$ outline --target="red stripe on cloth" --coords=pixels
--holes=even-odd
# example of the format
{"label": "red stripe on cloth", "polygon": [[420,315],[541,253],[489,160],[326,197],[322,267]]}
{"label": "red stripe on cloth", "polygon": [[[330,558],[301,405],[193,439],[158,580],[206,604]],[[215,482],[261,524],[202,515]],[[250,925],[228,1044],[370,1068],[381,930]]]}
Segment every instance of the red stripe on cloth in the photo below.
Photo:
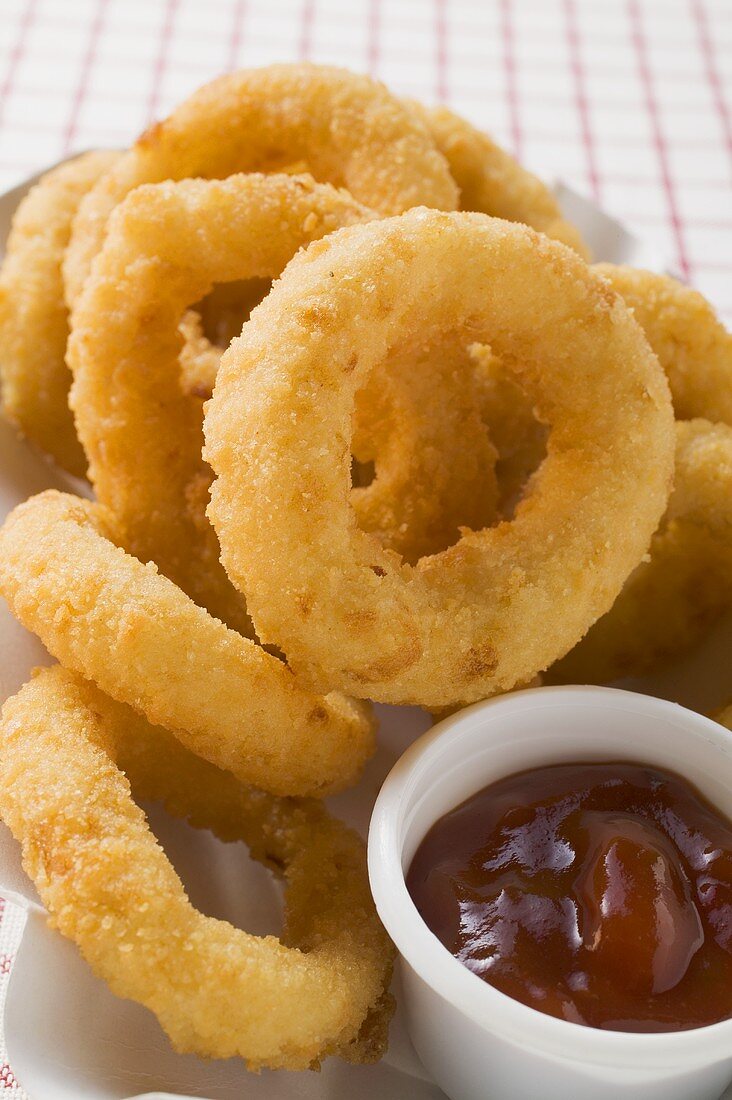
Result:
{"label": "red stripe on cloth", "polygon": [[369,73],[373,76],[378,74],[380,59],[381,0],[370,0],[368,11],[368,22],[367,31],[368,35],[367,60]]}
{"label": "red stripe on cloth", "polygon": [[3,1063],[0,1067],[0,1089],[13,1089],[18,1087],[18,1083],[8,1063]]}
{"label": "red stripe on cloth", "polygon": [[309,60],[312,48],[312,35],[315,18],[315,0],[305,0],[302,10],[300,36],[298,51],[301,60]]}
{"label": "red stripe on cloth", "polygon": [[63,151],[66,155],[72,150],[76,136],[81,108],[87,93],[90,75],[96,58],[99,39],[101,35],[108,6],[108,0],[97,0],[96,12],[90,28],[87,46],[82,62],[80,77],[74,95],[69,116],[63,138]]}
{"label": "red stripe on cloth", "polygon": [[514,155],[520,159],[522,154],[523,140],[516,76],[515,48],[511,0],[500,0],[501,31],[503,46],[503,65],[506,87],[506,96],[508,108],[511,137]]}
{"label": "red stripe on cloth", "polygon": [[10,52],[5,78],[0,87],[0,120],[1,122],[5,104],[12,90],[17,70],[26,50],[27,40],[36,18],[37,0],[27,0],[25,10],[19,26],[18,35],[15,43]]}
{"label": "red stripe on cloth", "polygon": [[154,122],[158,111],[162,81],[167,67],[169,46],[173,31],[174,24],[180,0],[167,0],[164,19],[161,31],[159,48],[153,69],[151,89],[148,99],[147,112],[148,123]]}
{"label": "red stripe on cloth", "polygon": [[448,78],[447,80],[448,60],[447,40],[448,36],[447,25],[447,0],[435,0],[436,73],[436,94],[439,102],[447,102],[449,95]]}
{"label": "red stripe on cloth", "polygon": [[243,25],[246,17],[247,9],[247,0],[237,0],[233,8],[233,15],[227,62],[226,67],[227,71],[231,71],[238,67],[238,58],[239,50],[243,36]]}
{"label": "red stripe on cloth", "polygon": [[581,136],[587,167],[587,172],[594,199],[599,202],[601,198],[600,178],[598,173],[594,142],[590,121],[588,98],[587,97],[585,72],[583,64],[576,8],[574,0],[564,0],[564,10],[568,50],[575,91],[575,97],[580,126]]}
{"label": "red stripe on cloth", "polygon": [[669,163],[668,150],[662,127],[649,64],[647,47],[638,0],[628,0],[628,14],[631,26],[631,39],[635,50],[638,70],[644,93],[646,108],[651,126],[668,213],[668,217],[676,247],[678,263],[682,275],[688,279],[691,267],[686,245],[682,223],[676,199],[675,189]]}
{"label": "red stripe on cloth", "polygon": [[708,23],[707,13],[702,0],[691,0],[692,11],[696,22],[701,50],[707,78],[720,120],[727,151],[732,161],[732,116],[728,107],[722,82],[720,78]]}

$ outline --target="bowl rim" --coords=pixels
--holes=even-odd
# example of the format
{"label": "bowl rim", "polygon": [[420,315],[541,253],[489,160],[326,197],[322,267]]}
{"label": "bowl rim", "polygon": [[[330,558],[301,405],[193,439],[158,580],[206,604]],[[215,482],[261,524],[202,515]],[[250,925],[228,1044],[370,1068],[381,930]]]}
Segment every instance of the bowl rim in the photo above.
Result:
{"label": "bowl rim", "polygon": [[[559,1059],[627,1068],[664,1068],[670,1071],[678,1065],[708,1064],[732,1058],[732,1018],[696,1029],[659,1033],[638,1033],[602,1030],[556,1018],[511,998],[472,973],[450,953],[422,919],[408,892],[402,867],[401,821],[409,800],[414,800],[422,775],[436,758],[460,753],[460,732],[467,733],[487,711],[513,714],[546,706],[599,706],[641,716],[659,717],[686,728],[693,737],[732,759],[732,733],[711,719],[670,701],[621,689],[595,686],[551,686],[526,689],[474,704],[436,724],[409,747],[386,778],[374,806],[368,834],[368,866],[370,883],[378,913],[403,959],[426,985],[485,1031]],[[476,781],[475,792],[486,784]]]}

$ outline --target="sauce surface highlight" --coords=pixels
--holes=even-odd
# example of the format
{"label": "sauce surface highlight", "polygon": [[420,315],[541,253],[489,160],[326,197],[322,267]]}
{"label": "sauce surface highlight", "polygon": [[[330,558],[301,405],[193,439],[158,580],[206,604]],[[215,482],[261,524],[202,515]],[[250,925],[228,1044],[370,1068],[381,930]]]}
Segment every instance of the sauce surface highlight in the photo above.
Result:
{"label": "sauce surface highlight", "polygon": [[450,952],[475,974],[511,997],[545,1013],[580,1024],[616,1031],[665,1032],[700,1027],[732,1017],[732,824],[682,778],[644,765],[615,763],[547,766],[511,776],[486,787],[435,823],[418,848],[407,876],[407,887],[423,919]]}

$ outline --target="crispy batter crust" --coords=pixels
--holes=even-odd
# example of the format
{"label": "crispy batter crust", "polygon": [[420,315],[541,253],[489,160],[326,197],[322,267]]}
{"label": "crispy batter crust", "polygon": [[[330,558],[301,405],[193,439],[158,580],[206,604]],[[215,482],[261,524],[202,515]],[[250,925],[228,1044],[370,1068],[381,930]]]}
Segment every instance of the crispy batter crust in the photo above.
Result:
{"label": "crispy batter crust", "polygon": [[[483,417],[486,383],[468,366],[470,351],[448,341],[429,347],[410,347],[389,358],[357,394],[354,412],[352,504],[360,527],[376,535],[384,547],[395,551],[411,564],[456,542],[461,527],[478,529],[494,521],[497,502],[496,450],[492,441],[492,421]],[[223,349],[204,336],[201,314],[188,309],[179,327],[185,342],[179,358],[184,391],[193,398],[208,399],[212,395]],[[250,315],[247,288],[215,318],[225,322],[236,300],[240,322]],[[507,462],[512,463],[513,481],[522,486],[527,471],[512,454],[502,466],[502,483],[508,482]],[[198,521],[204,521],[211,478],[198,478],[202,504]],[[219,284],[206,301],[216,310],[221,289],[240,284]],[[492,401],[498,422],[509,409],[505,401],[499,411]]]}
{"label": "crispy batter crust", "polygon": [[486,213],[492,216],[526,224],[571,247],[583,258],[588,259],[589,251],[576,227],[564,219],[556,199],[542,181],[524,168],[486,134],[473,127],[469,122],[445,107],[428,108],[411,101],[412,106],[427,125],[439,150],[447,160],[452,175],[460,190],[460,210]]}
{"label": "crispy batter crust", "polygon": [[324,795],[353,783],[374,748],[373,724],[364,708],[335,693],[322,697],[303,690],[286,664],[214,619],[150,564],[144,565],[110,542],[105,514],[97,505],[49,490],[14,509],[0,532],[0,590],[18,619],[41,638],[48,650],[69,668],[96,682],[107,694],[134,707],[151,721],[164,726],[192,751],[246,781],[279,795]]}
{"label": "crispy batter crust", "polygon": [[15,213],[0,276],[0,373],[4,414],[33,442],[51,455],[58,464],[72,474],[83,478],[87,462],[77,438],[67,398],[71,378],[65,359],[69,315],[64,300],[61,264],[71,232],[71,224],[82,197],[118,158],[117,152],[89,152],[49,172],[24,198]]}
{"label": "crispy batter crust", "polygon": [[675,484],[663,522],[651,541],[647,559],[632,573],[611,610],[592,627],[584,639],[546,674],[546,682],[606,682],[622,676],[641,675],[658,664],[689,649],[732,602],[732,428],[699,419],[676,424]]}
{"label": "crispy batter crust", "polygon": [[676,485],[667,513],[649,548],[648,560],[633,574],[610,612],[598,621],[579,645],[548,673],[547,679],[555,682],[584,681],[605,682],[619,676],[637,675],[690,649],[730,605],[732,594],[728,497],[732,488],[730,477],[730,433],[726,425],[732,425],[732,338],[701,294],[665,275],[608,264],[593,267],[621,294],[642,327],[667,376],[677,417],[694,421],[677,425]]}
{"label": "crispy batter crust", "polygon": [[[569,649],[613,602],[629,572],[639,563],[666,506],[673,465],[673,418],[667,382],[640,329],[620,299],[571,251],[530,229],[481,215],[421,210],[339,231],[297,256],[225,354],[206,418],[207,456],[216,474],[209,511],[220,538],[223,561],[234,583],[245,592],[259,636],[280,646],[306,680],[382,701],[440,706],[477,699],[527,680]],[[410,568],[357,528],[349,500],[351,423],[355,393],[371,370],[417,330],[426,342],[451,332],[489,343],[504,364],[522,379],[542,419],[551,425],[548,454],[511,522],[463,536],[455,546]]]}
{"label": "crispy batter crust", "polygon": [[[57,667],[43,670],[4,706],[0,723],[0,812],[23,848],[23,860],[58,930],[77,943],[87,961],[117,995],[141,1002],[156,1014],[177,1050],[215,1057],[242,1056],[251,1068],[306,1069],[332,1053],[354,1061],[374,1061],[383,1053],[392,1002],[387,990],[394,953],[370,898],[362,840],[313,801],[277,798],[242,786],[230,775],[191,755],[171,736],[73,674]],[[169,811],[228,840],[245,839],[254,857],[278,871],[286,881],[284,937],[254,936],[194,910],[179,879],[131,797],[130,782],[137,797],[163,800]]]}
{"label": "crispy batter crust", "polygon": [[[150,560],[201,604],[241,631],[242,624],[218,561],[219,546],[203,512],[208,501],[208,469],[201,461],[201,409],[184,395],[211,396],[222,350],[204,337],[200,315],[188,309],[176,333],[176,317],[216,280],[214,298],[203,303],[230,334],[232,314],[250,312],[249,281],[277,276],[298,248],[340,226],[375,216],[343,193],[302,176],[252,174],[222,181],[186,181],[138,188],[113,214],[105,244],[75,314],[69,357],[76,379],[72,397],[97,494],[119,520],[118,541],[142,560]],[[355,487],[351,499],[360,525],[410,562],[446,548],[458,538],[460,526],[480,529],[494,518],[496,505],[495,452],[480,414],[482,396],[466,349],[447,340],[426,348],[418,342],[395,352],[358,392],[354,417],[354,454],[361,462],[374,462],[375,476],[369,485]],[[144,257],[159,263],[166,273],[144,294],[136,288],[146,275]],[[196,265],[184,266],[187,250],[196,258]]]}
{"label": "crispy batter crust", "polygon": [[153,125],[121,159],[112,176],[88,195],[79,211],[64,268],[67,301],[72,305],[81,291],[95,255],[100,251],[109,214],[128,192],[141,184],[191,177],[222,178],[237,172],[274,172],[301,163],[317,180],[348,189],[357,200],[384,214],[394,214],[420,203],[450,210],[457,206],[457,191],[445,161],[423,122],[380,83],[335,67],[305,64],[282,64],[225,75],[199,89],[163,122]]}
{"label": "crispy batter crust", "polygon": [[179,326],[185,309],[206,295],[215,283],[277,276],[300,247],[338,228],[374,216],[345,193],[302,176],[249,174],[218,180],[191,180],[140,187],[113,213],[105,243],[73,314],[67,358],[75,379],[70,398],[97,497],[114,518],[115,541],[142,561],[152,561],[196,602],[240,632],[252,635],[242,596],[232,588],[220,563],[218,540],[205,515],[210,471],[202,459],[202,405],[183,393],[179,358],[183,341]]}
{"label": "crispy batter crust", "polygon": [[624,266],[597,263],[593,269],[607,279],[632,310],[667,375],[677,418],[681,420],[700,418],[732,425],[732,336],[719,321],[710,303],[697,291],[666,275]]}

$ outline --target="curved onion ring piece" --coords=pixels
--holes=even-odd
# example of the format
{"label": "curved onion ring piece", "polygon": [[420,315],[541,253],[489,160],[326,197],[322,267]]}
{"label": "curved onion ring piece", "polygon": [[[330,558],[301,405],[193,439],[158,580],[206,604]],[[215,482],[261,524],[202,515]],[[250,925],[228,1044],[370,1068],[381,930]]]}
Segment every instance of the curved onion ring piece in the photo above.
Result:
{"label": "curved onion ring piece", "polygon": [[71,223],[82,197],[119,157],[114,151],[86,153],[46,174],[21,202],[15,214],[0,275],[0,371],[4,414],[29,438],[72,475],[83,477],[86,471],[86,458],[78,441],[67,399],[71,376],[65,360],[69,318],[63,295],[62,260],[71,232]]}
{"label": "curved onion ring piece", "polygon": [[447,160],[452,175],[460,191],[460,210],[480,212],[511,221],[523,223],[573,248],[578,254],[587,260],[589,252],[576,227],[563,218],[557,201],[543,182],[524,168],[486,134],[476,129],[469,122],[445,107],[427,108],[411,101],[411,105],[428,126],[439,150]]}
{"label": "curved onion ring piece", "polygon": [[[665,508],[673,467],[673,414],[665,378],[639,327],[620,299],[569,249],[528,228],[482,215],[421,210],[339,231],[297,256],[225,354],[206,418],[207,457],[216,473],[210,510],[229,577],[245,593],[259,636],[278,645],[306,680],[382,701],[438,707],[481,698],[529,679],[568,650],[612,603],[630,571],[639,563]],[[355,393],[371,370],[418,331],[426,344],[452,332],[459,341],[467,332],[478,343],[487,343],[528,388],[540,419],[551,425],[546,457],[511,522],[465,534],[455,545],[410,567],[357,527],[350,503],[350,446]]]}
{"label": "curved onion ring piece", "polygon": [[340,227],[374,216],[347,194],[304,176],[235,175],[223,181],[191,180],[140,187],[114,211],[105,243],[73,313],[67,360],[75,376],[70,398],[97,498],[113,516],[115,541],[142,561],[151,561],[197,603],[246,635],[251,629],[240,594],[233,590],[219,561],[219,543],[205,516],[210,475],[202,460],[202,409],[182,391],[180,316],[217,283],[278,275],[300,247]]}
{"label": "curved onion ring piece", "polygon": [[[222,1058],[239,1055],[253,1068],[305,1069],[332,1053],[359,1062],[376,1060],[383,1051],[392,1000],[386,992],[393,952],[372,906],[361,839],[312,801],[276,798],[241,786],[234,778],[191,755],[170,736],[70,672],[58,667],[43,670],[4,706],[0,726],[0,811],[23,848],[23,861],[59,931],[77,943],[87,961],[118,995],[143,1003],[156,1014],[178,1051]],[[286,882],[284,938],[254,936],[194,910],[175,871],[149,829],[144,814],[130,797],[130,781],[137,797],[163,799],[170,811],[229,840],[245,839],[256,858],[279,870]]]}
{"label": "curved onion ring piece", "polygon": [[0,590],[18,619],[37,634],[55,657],[120,701],[128,703],[153,722],[169,728],[187,748],[245,781],[280,795],[301,794],[323,795],[352,784],[375,747],[372,723],[362,707],[335,693],[322,698],[301,689],[290,668],[250,640],[240,636],[197,606],[169,580],[112,544],[101,508],[66,494],[47,491],[15,508],[0,532]]}
{"label": "curved onion ring piece", "polygon": [[632,573],[612,608],[592,627],[584,639],[546,674],[546,682],[607,682],[622,676],[640,675],[657,664],[692,647],[732,601],[732,428],[699,419],[677,423],[675,484],[663,522],[651,541],[648,558]]}
{"label": "curved onion ring piece", "polygon": [[107,220],[114,206],[139,184],[192,177],[222,178],[238,172],[277,172],[302,164],[317,180],[348,189],[356,200],[384,214],[395,214],[420,203],[445,209],[455,209],[458,194],[446,163],[423,122],[380,83],[340,68],[307,64],[282,64],[225,75],[199,89],[164,121],[150,128],[122,158],[109,178],[90,193],[80,208],[64,268],[67,301],[72,305],[80,293],[94,257],[102,247]]}
{"label": "curved onion ring piece", "polygon": [[732,425],[732,336],[717,318],[711,305],[699,292],[666,275],[612,264],[596,264],[593,269],[606,278],[633,311],[667,376],[677,420],[700,418]]}

